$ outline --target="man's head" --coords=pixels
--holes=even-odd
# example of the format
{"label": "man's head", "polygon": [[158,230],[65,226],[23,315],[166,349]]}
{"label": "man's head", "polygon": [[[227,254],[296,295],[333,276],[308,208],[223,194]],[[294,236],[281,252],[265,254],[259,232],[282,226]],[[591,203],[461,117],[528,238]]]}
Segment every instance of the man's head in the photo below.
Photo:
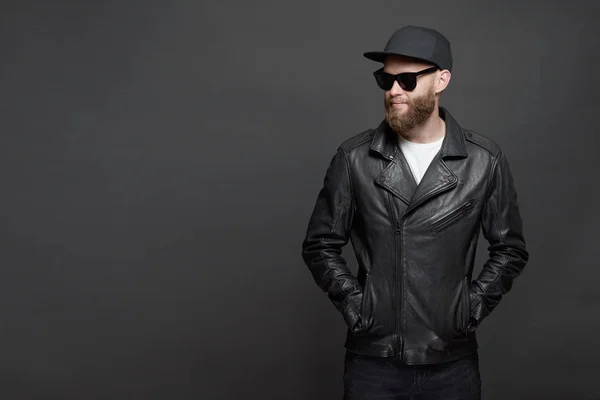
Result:
{"label": "man's head", "polygon": [[438,65],[404,56],[389,55],[385,57],[383,68],[375,73],[378,84],[384,89],[385,119],[395,132],[401,133],[410,130],[426,121],[438,107],[441,94],[450,81],[450,72],[446,70],[440,70]]}
{"label": "man's head", "polygon": [[414,26],[406,26],[394,32],[383,51],[365,52],[364,56],[375,61],[381,62],[385,65],[374,73],[377,83],[385,92],[386,120],[395,131],[404,132],[411,129],[425,121],[438,108],[440,96],[447,86],[450,80],[453,61],[450,44],[446,37],[437,31],[429,28]]}

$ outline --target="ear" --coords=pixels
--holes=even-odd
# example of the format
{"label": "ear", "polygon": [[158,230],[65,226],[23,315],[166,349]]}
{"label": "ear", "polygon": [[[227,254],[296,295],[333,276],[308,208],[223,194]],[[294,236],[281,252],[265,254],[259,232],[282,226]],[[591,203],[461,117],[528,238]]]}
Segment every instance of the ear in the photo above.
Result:
{"label": "ear", "polygon": [[450,71],[445,69],[439,72],[438,73],[436,77],[435,84],[435,94],[440,93],[445,90],[449,83],[451,79],[451,73]]}

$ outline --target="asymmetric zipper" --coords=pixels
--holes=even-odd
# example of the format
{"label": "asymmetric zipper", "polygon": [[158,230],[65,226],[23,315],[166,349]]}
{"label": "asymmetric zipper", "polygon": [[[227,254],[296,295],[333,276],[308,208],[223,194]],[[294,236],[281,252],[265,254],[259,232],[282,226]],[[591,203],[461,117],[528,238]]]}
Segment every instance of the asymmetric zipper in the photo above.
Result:
{"label": "asymmetric zipper", "polygon": [[[396,248],[396,257],[397,263],[394,274],[395,278],[395,288],[398,289],[398,271],[399,269],[403,272],[402,262],[398,256],[400,252],[399,250],[402,243],[402,231],[401,226],[405,216],[419,205],[423,203],[430,198],[447,189],[456,185],[458,181],[453,181],[450,186],[442,187],[432,192],[427,196],[421,199],[421,201],[405,212],[400,219],[396,221],[396,227],[395,234],[397,238],[399,238]],[[398,335],[398,352],[397,356],[402,359],[404,351],[404,347],[405,341],[403,337],[403,328],[400,323],[400,319],[398,317],[398,297],[396,294],[394,301],[396,308],[395,316]],[[402,291],[403,283],[401,280],[400,301],[400,306],[402,309],[402,314],[404,314],[404,297]],[[402,275],[402,280],[405,278]],[[400,268],[398,268],[399,264]]]}
{"label": "asymmetric zipper", "polygon": [[[398,277],[399,270],[402,270],[401,254],[400,249],[402,241],[401,228],[401,220],[397,220],[395,234],[396,234],[397,242],[395,247],[396,259],[396,265],[394,269],[395,291],[394,289],[395,296],[394,300],[395,316],[397,335],[397,357],[402,358],[403,352],[403,344],[404,344],[399,316],[398,315],[399,309],[402,309],[403,303],[402,289],[398,290],[399,285],[402,281]],[[399,297],[400,302],[397,301]]]}

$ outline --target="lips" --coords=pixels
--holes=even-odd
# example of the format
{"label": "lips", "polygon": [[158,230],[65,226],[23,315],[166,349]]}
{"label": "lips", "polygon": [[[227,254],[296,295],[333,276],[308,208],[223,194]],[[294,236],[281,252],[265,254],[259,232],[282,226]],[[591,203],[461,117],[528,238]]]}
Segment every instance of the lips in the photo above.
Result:
{"label": "lips", "polygon": [[408,101],[403,101],[396,99],[392,100],[390,100],[390,104],[408,104]]}

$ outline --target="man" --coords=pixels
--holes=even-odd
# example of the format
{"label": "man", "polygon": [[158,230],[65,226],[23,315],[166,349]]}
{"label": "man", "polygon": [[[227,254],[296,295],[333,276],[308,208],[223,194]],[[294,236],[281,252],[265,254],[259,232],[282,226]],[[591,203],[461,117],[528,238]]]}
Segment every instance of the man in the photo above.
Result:
{"label": "man", "polygon": [[[349,138],[340,145],[328,168],[311,217],[302,246],[302,255],[316,282],[327,294],[347,323],[344,399],[481,399],[476,329],[512,287],[513,281],[522,271],[528,259],[514,184],[507,160],[499,146],[490,139],[460,126],[446,108],[439,106],[440,96],[451,80],[452,56],[449,42],[438,30],[408,25],[392,35],[383,51],[364,53],[365,57],[384,64],[374,74],[379,87],[384,90],[385,118],[379,126]],[[489,257],[476,280],[471,278],[480,228],[489,244]],[[360,268],[355,277],[340,253],[350,239]]]}

